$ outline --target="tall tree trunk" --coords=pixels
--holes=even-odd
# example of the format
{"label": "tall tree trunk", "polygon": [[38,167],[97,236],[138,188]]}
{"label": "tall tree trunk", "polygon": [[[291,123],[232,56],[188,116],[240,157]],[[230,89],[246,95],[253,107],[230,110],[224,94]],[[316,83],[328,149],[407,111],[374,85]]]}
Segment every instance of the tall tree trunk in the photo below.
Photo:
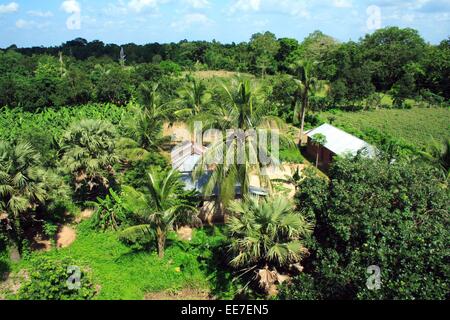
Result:
{"label": "tall tree trunk", "polygon": [[[301,116],[300,122],[301,120],[300,137],[299,146],[301,146],[303,141],[304,129],[306,112],[308,105],[308,99],[306,95],[302,100],[302,106],[301,113],[300,118]],[[307,92],[304,94],[307,95]]]}
{"label": "tall tree trunk", "polygon": [[158,255],[160,259],[162,259],[164,258],[165,248],[166,235],[165,234],[159,227],[157,230],[158,254]]}
{"label": "tall tree trunk", "polygon": [[321,147],[317,146],[316,145],[317,150],[316,151],[316,168],[318,168],[319,162],[319,153],[320,149],[319,148]]}
{"label": "tall tree trunk", "polygon": [[13,228],[12,232],[13,236],[13,241],[14,241],[17,248],[19,254],[22,255],[23,249],[23,244],[24,236],[22,228],[20,219],[20,215],[18,215],[12,224]]}

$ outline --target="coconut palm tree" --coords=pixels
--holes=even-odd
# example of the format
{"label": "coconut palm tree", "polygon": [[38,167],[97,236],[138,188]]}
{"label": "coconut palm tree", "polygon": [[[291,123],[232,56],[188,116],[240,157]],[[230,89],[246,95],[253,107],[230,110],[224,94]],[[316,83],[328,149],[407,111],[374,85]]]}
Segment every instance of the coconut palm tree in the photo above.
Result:
{"label": "coconut palm tree", "polygon": [[119,158],[116,154],[115,143],[116,133],[112,124],[99,120],[82,120],[79,122],[72,124],[64,134],[61,143],[63,156],[60,162],[60,167],[68,171],[73,177],[73,183],[75,190],[83,196],[92,195],[101,191],[106,191],[112,183],[115,174],[113,166],[118,163]]}
{"label": "coconut palm tree", "polygon": [[181,97],[177,103],[183,107],[174,113],[178,116],[186,116],[190,117],[200,115],[206,108],[209,105],[211,98],[210,94],[208,93],[208,89],[205,83],[201,80],[191,77],[189,80],[189,82],[181,92]]}
{"label": "coconut palm tree", "polygon": [[291,67],[294,73],[296,78],[294,79],[297,85],[297,89],[294,94],[295,106],[294,114],[297,115],[300,123],[300,140],[299,144],[301,145],[304,133],[305,118],[309,105],[310,98],[315,96],[319,93],[326,92],[327,86],[327,81],[321,80],[314,76],[314,67],[316,63],[306,60],[302,60]]}
{"label": "coconut palm tree", "polygon": [[150,237],[153,233],[156,237],[158,252],[160,258],[164,257],[165,244],[168,232],[173,229],[173,225],[178,216],[183,210],[190,211],[196,211],[196,209],[180,201],[177,196],[178,192],[182,186],[177,171],[173,170],[169,172],[159,172],[152,167],[148,175],[149,180],[147,192],[143,193],[136,190],[131,187],[123,187],[123,204],[125,208],[139,217],[142,224],[124,230],[124,234],[142,233]]}
{"label": "coconut palm tree", "polygon": [[271,189],[270,179],[264,173],[264,169],[271,165],[276,165],[279,161],[271,155],[270,148],[259,144],[256,130],[265,129],[269,136],[272,135],[276,138],[286,138],[273,129],[285,129],[286,123],[277,117],[266,117],[261,104],[256,103],[256,93],[249,80],[238,80],[233,87],[222,86],[229,101],[224,101],[225,105],[214,112],[210,124],[227,132],[224,136],[209,147],[194,171],[194,179],[199,179],[207,170],[210,164],[214,164],[214,170],[210,170],[210,176],[203,192],[207,195],[216,194],[216,209],[223,214],[228,204],[236,195],[236,187],[240,187],[242,197],[250,194],[250,176],[254,175],[259,178],[261,186]]}
{"label": "coconut palm tree", "polygon": [[267,290],[273,283],[265,283],[262,275],[268,272],[272,274],[276,268],[286,269],[291,265],[297,264],[298,269],[303,256],[308,253],[302,242],[312,231],[312,226],[306,221],[302,215],[293,212],[293,206],[283,197],[260,199],[251,197],[241,201],[231,202],[229,209],[233,214],[227,223],[227,233],[230,240],[229,251],[231,259],[230,266],[242,270],[244,275],[251,271],[259,270],[253,280],[259,279],[262,286]]}
{"label": "coconut palm tree", "polygon": [[313,135],[311,139],[312,143],[316,148],[316,168],[318,167],[319,163],[319,157],[320,147],[325,145],[327,143],[327,139],[326,138],[323,134],[318,133],[314,135]]}
{"label": "coconut palm tree", "polygon": [[149,86],[146,84],[141,84],[138,89],[138,99],[139,105],[130,104],[129,109],[129,116],[125,118],[123,125],[128,136],[137,143],[140,148],[147,150],[158,149],[162,138],[162,132],[163,122],[168,119],[168,117],[171,111],[167,105],[161,103],[158,93],[158,85]]}
{"label": "coconut palm tree", "polygon": [[10,225],[12,238],[20,252],[22,248],[22,242],[24,238],[23,231],[23,222],[28,218],[26,214],[33,210],[36,206],[44,202],[47,197],[47,193],[40,169],[40,157],[30,144],[21,142],[16,144],[7,143],[0,140],[0,215],[6,215]]}

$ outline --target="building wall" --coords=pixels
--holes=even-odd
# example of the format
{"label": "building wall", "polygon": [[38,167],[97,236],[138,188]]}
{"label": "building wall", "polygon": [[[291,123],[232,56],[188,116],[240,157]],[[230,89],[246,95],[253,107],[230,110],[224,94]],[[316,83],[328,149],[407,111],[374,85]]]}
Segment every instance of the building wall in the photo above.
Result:
{"label": "building wall", "polygon": [[325,171],[328,171],[334,156],[335,156],[334,153],[322,146],[316,147],[312,142],[311,138],[308,137],[307,145],[306,149],[307,157],[314,165],[316,161],[317,151],[318,148],[319,150],[319,168]]}

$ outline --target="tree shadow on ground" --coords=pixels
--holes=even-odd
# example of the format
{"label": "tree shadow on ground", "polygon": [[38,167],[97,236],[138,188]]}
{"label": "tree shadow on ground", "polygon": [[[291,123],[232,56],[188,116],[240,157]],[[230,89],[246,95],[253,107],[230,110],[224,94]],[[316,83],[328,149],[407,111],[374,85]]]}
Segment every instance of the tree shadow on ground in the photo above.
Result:
{"label": "tree shadow on ground", "polygon": [[0,259],[0,282],[6,281],[11,270],[9,263],[6,261]]}
{"label": "tree shadow on ground", "polygon": [[[203,270],[206,274],[211,287],[211,294],[217,298],[234,298],[235,296],[233,281],[233,270],[229,267],[228,262],[229,258],[225,239],[222,241],[211,244],[210,243],[193,245],[197,247],[197,251],[201,253],[197,258]],[[203,229],[208,237],[212,237],[216,236],[215,226],[209,226],[203,228]]]}

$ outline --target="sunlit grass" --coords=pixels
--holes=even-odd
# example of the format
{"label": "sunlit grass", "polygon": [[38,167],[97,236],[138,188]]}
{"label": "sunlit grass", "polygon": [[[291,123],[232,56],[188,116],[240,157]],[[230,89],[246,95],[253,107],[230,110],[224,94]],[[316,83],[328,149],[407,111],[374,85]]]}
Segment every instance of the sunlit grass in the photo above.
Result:
{"label": "sunlit grass", "polygon": [[327,119],[332,116],[335,118],[333,124],[338,126],[351,127],[361,131],[375,129],[393,137],[397,138],[421,148],[425,148],[433,143],[433,141],[442,141],[446,138],[450,138],[450,108],[420,108],[416,107],[411,109],[382,109],[371,111],[349,112],[338,112],[336,113],[326,112],[319,114],[323,119]]}
{"label": "sunlit grass", "polygon": [[[84,269],[90,271],[94,282],[100,288],[100,292],[95,299],[143,300],[145,294],[150,292],[171,291],[175,292],[184,288],[192,288],[211,292],[210,274],[201,265],[197,256],[188,250],[181,244],[176,241],[176,235],[171,235],[173,240],[167,247],[165,258],[160,260],[154,250],[150,251],[135,252],[120,242],[116,232],[99,232],[90,230],[86,224],[82,224],[78,229],[77,240],[68,248],[55,250],[45,253],[33,253],[33,256],[45,255],[58,260],[69,258],[77,263]],[[14,271],[29,267],[29,262],[25,260],[13,266]],[[194,233],[194,241],[199,238],[206,238],[204,230],[199,230]],[[220,236],[211,238],[211,240],[220,241]]]}

